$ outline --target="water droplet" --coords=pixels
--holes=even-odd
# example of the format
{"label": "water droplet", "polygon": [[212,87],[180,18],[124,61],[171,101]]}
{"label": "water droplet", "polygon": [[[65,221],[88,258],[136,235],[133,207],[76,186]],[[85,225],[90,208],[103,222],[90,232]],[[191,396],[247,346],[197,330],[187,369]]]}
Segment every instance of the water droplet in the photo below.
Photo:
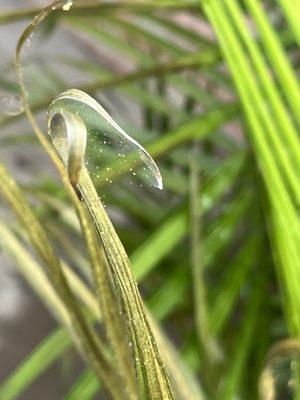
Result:
{"label": "water droplet", "polygon": [[73,4],[73,0],[67,0],[65,4],[63,5],[62,9],[65,11],[69,11]]}
{"label": "water droplet", "polygon": [[5,94],[7,95],[0,96],[0,113],[2,113],[13,116],[22,113],[24,109],[23,108],[21,99],[19,96],[15,95]]}

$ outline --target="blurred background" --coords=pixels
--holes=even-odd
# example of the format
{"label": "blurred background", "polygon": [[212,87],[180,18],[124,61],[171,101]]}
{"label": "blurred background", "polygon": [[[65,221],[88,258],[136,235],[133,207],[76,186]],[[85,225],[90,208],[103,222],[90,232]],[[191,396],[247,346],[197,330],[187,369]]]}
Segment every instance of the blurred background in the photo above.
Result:
{"label": "blurred background", "polygon": [[[143,1],[116,7],[90,8],[98,2],[81,3],[81,9],[76,9],[77,3],[47,18],[26,44],[22,55],[26,87],[32,107],[45,134],[47,129],[47,109],[51,101],[65,89],[79,88],[92,95],[129,134],[146,148],[156,161],[164,182],[163,191],[153,187],[153,178],[134,170],[126,171],[109,168],[116,161],[113,155],[105,156],[105,140],[97,134],[88,145],[87,165],[99,194],[131,259],[134,273],[145,301],[179,351],[182,359],[195,374],[209,393],[218,392],[207,398],[228,399],[257,399],[257,382],[268,349],[272,343],[289,335],[278,278],[270,241],[270,207],[261,171],[262,166],[251,138],[250,128],[223,53],[220,49],[211,23],[196,2],[180,2],[172,6],[142,7]],[[39,7],[48,6],[48,1],[0,1],[0,159],[24,190],[59,254],[86,283],[90,280],[87,257],[74,212],[70,206],[54,167],[39,143],[23,113],[14,64],[14,54],[17,41]],[[36,295],[19,271],[13,256],[1,250],[0,260],[0,381],[4,381],[27,355],[58,326],[42,299]],[[86,367],[75,351],[70,348],[52,362],[17,398],[26,400],[45,399],[98,398],[97,385],[91,383],[89,395],[69,397]],[[279,36],[288,61],[297,75],[299,68],[299,51],[278,1],[263,1],[265,15]],[[26,244],[11,212],[1,199],[1,217]],[[245,12],[244,25],[260,45],[262,40],[252,17]],[[290,366],[284,364],[277,392],[281,395],[281,386],[287,388],[290,377]],[[292,398],[292,389],[284,392],[282,399]],[[264,106],[267,112],[271,106],[266,97]],[[268,74],[273,75],[273,66],[267,65]]]}

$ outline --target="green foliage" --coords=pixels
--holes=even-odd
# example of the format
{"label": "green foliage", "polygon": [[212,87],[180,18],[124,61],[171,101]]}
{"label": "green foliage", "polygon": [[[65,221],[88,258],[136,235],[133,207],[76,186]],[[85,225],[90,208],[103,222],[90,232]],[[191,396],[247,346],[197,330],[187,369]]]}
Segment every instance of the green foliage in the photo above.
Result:
{"label": "green foliage", "polygon": [[[300,322],[300,239],[299,234],[300,173],[299,127],[300,92],[298,78],[299,6],[291,0],[261,2],[257,0],[206,0],[201,2],[188,1],[90,2],[77,2],[68,10],[66,1],[59,1],[42,11],[20,38],[16,56],[19,85],[2,75],[0,88],[13,97],[20,86],[24,112],[0,115],[0,127],[12,134],[0,138],[8,152],[14,147],[43,147],[59,173],[60,180],[44,170],[31,187],[18,183],[1,163],[0,170],[0,196],[16,218],[0,221],[0,247],[11,256],[22,275],[56,318],[60,327],[43,340],[0,384],[0,399],[17,399],[52,364],[62,359],[64,352],[74,346],[85,359],[86,368],[64,395],[66,399],[93,399],[101,390],[116,399],[252,399],[260,396],[271,399],[279,384],[274,381],[276,363],[288,357],[292,397],[299,399],[299,364],[294,362],[299,350]],[[149,186],[147,177],[133,174],[134,159],[122,164],[96,135],[86,154],[87,168],[80,163],[80,178],[66,170],[59,150],[54,148],[46,136],[46,126],[40,127],[37,122],[40,112],[44,117],[52,99],[71,86],[95,96],[126,131],[139,141],[158,163],[164,182],[164,191],[160,192]],[[55,34],[63,41],[70,34],[75,51],[47,54],[47,63],[31,42],[47,53],[47,44]],[[30,19],[41,10],[25,9],[2,13],[0,24]],[[263,368],[270,344],[285,339],[272,349]],[[21,121],[23,132],[15,131],[15,121]],[[31,122],[31,132],[26,125],[25,116]],[[288,396],[290,389],[287,384],[282,390]]]}

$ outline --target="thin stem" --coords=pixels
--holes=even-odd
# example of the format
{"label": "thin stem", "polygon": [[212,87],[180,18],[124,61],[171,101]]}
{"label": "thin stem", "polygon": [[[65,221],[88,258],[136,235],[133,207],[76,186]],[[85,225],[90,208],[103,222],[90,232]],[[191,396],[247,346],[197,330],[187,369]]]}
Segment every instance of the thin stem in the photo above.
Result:
{"label": "thin stem", "polygon": [[191,234],[191,260],[193,283],[194,305],[195,324],[201,351],[206,365],[205,371],[205,378],[208,389],[211,394],[216,393],[212,385],[214,381],[210,378],[214,375],[212,369],[216,362],[220,357],[215,341],[212,336],[210,328],[206,300],[206,290],[204,278],[204,270],[201,232],[202,228],[202,211],[198,199],[200,191],[200,173],[199,162],[197,159],[199,152],[199,143],[195,142],[190,163],[190,214]]}

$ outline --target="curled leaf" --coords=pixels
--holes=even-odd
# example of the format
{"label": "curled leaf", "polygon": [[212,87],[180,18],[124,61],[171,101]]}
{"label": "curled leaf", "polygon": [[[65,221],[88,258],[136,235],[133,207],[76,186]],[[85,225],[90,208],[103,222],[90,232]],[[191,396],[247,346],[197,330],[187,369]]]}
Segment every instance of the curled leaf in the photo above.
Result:
{"label": "curled leaf", "polygon": [[[67,166],[70,180],[73,185],[78,182],[81,167],[84,163],[85,152],[87,145],[87,133],[96,134],[97,143],[101,141],[105,148],[105,152],[110,152],[115,151],[120,158],[120,163],[126,163],[129,158],[135,168],[139,167],[142,161],[145,165],[143,169],[147,170],[146,175],[152,185],[160,189],[163,187],[161,174],[156,164],[148,152],[135,140],[123,130],[97,101],[84,92],[77,89],[72,89],[64,92],[54,99],[50,105],[48,112],[48,132],[56,150],[64,163]],[[100,151],[105,156],[100,148],[95,150],[100,156]]]}

